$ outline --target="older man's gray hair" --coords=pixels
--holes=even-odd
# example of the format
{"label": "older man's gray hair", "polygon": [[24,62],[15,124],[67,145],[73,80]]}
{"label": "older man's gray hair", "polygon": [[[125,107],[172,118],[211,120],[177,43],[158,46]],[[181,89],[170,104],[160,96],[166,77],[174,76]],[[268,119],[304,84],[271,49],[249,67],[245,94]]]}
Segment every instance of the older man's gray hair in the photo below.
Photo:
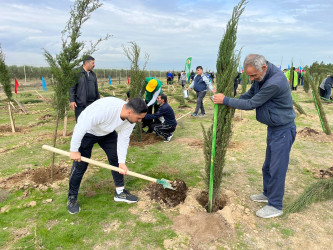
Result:
{"label": "older man's gray hair", "polygon": [[255,68],[261,72],[263,71],[262,66],[265,65],[267,66],[268,65],[267,61],[264,56],[257,54],[251,54],[247,55],[244,61],[243,68],[244,66],[244,70],[249,66],[255,67]]}

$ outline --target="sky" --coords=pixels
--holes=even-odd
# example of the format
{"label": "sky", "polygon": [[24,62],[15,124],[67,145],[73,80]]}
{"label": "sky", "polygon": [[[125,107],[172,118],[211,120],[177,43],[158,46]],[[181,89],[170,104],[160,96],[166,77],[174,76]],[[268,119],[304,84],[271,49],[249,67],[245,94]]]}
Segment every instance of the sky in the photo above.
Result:
{"label": "sky", "polygon": [[[108,34],[113,36],[99,44],[99,50],[92,55],[95,59],[96,68],[117,69],[127,69],[131,66],[124,54],[122,46],[128,47],[130,41],[135,41],[141,49],[142,59],[145,53],[149,54],[148,70],[183,70],[186,58],[192,56],[192,69],[201,64],[205,70],[216,71],[216,62],[219,45],[225,31],[226,25],[231,16],[233,7],[239,2],[232,0],[169,0],[165,1],[139,0],[101,0],[102,6],[94,12],[83,26],[81,40],[86,41],[89,49],[89,41],[96,41]],[[241,63],[247,54],[255,53],[264,55],[268,61],[285,68],[293,62],[295,66],[301,66],[310,65],[315,61],[327,63],[333,63],[333,0],[281,0],[277,1],[257,0],[249,0],[239,22],[238,29],[236,50],[241,53]],[[61,33],[70,17],[69,13],[73,0],[0,0],[0,41],[7,65],[48,66],[43,55],[43,48],[54,55],[61,51]]]}

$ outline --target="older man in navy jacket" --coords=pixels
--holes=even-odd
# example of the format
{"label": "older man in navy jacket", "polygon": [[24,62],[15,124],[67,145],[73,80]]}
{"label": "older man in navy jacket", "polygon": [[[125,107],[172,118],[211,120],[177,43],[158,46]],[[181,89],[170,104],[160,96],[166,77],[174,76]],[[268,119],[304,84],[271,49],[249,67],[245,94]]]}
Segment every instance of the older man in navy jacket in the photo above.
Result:
{"label": "older man in navy jacket", "polygon": [[296,114],[293,108],[292,98],[289,83],[281,70],[266,60],[264,56],[255,54],[250,54],[245,58],[244,67],[246,74],[250,76],[251,81],[253,81],[251,89],[238,99],[226,97],[222,93],[214,95],[213,99],[214,103],[226,105],[236,109],[249,110],[256,109],[256,119],[260,122],[268,126],[267,133],[267,144],[265,161],[262,168],[263,178],[263,193],[249,197],[254,201],[261,202],[269,202],[266,206],[257,211],[256,215],[263,218],[269,218],[282,215],[283,200],[286,174],[289,162],[289,156],[291,148],[296,136],[296,127],[294,121]]}

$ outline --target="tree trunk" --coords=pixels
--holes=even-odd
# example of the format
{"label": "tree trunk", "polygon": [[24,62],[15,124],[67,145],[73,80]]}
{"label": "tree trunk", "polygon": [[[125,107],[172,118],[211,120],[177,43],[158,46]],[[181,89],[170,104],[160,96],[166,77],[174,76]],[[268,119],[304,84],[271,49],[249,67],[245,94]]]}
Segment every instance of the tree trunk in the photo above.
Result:
{"label": "tree trunk", "polygon": [[13,117],[11,106],[10,102],[8,102],[8,108],[10,119],[12,132],[15,133],[16,131],[15,127],[15,123]]}
{"label": "tree trunk", "polygon": [[[59,117],[59,111],[57,114],[56,121],[56,125],[54,133],[53,142],[53,147],[56,147],[57,135],[58,127],[60,118]],[[55,153],[53,153],[52,156],[51,172],[51,183],[53,183],[53,173],[54,167],[55,157]]]}
{"label": "tree trunk", "polygon": [[67,130],[68,116],[68,110],[66,110],[65,113],[64,120],[63,135],[64,137],[67,136]]}

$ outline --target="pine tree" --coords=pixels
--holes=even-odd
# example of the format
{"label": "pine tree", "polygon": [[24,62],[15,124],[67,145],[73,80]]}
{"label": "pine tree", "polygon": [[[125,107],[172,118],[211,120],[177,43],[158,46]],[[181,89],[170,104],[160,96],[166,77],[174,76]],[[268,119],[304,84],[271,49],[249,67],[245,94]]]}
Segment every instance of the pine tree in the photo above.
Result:
{"label": "pine tree", "polygon": [[311,78],[310,77],[310,73],[308,68],[305,68],[305,73],[303,75],[304,80],[303,83],[303,88],[306,93],[308,93],[310,88],[310,82]]}
{"label": "pine tree", "polygon": [[[70,17],[62,33],[62,49],[59,54],[55,55],[54,57],[44,48],[44,55],[50,67],[51,72],[54,78],[54,84],[52,85],[54,89],[54,94],[52,100],[52,105],[56,112],[56,123],[53,140],[53,146],[56,147],[57,134],[59,122],[60,119],[64,118],[65,112],[69,104],[69,88],[74,85],[75,85],[78,79],[79,66],[86,56],[91,54],[97,50],[97,46],[100,42],[109,38],[109,34],[103,39],[98,39],[96,43],[90,42],[90,48],[86,50],[85,42],[78,40],[81,35],[81,30],[82,26],[90,17],[92,13],[103,5],[97,0],[75,0],[70,12]],[[53,153],[51,169],[51,181],[53,181],[53,171],[55,154]]]}
{"label": "pine tree", "polygon": [[16,132],[14,119],[13,117],[13,113],[11,108],[12,94],[11,88],[10,77],[9,71],[7,66],[5,63],[5,56],[3,52],[0,43],[0,82],[7,97],[8,107],[9,114],[11,123],[12,132]]}
{"label": "pine tree", "polygon": [[329,135],[331,134],[331,130],[327,120],[325,112],[323,107],[322,104],[319,93],[318,92],[318,82],[317,85],[313,79],[310,79],[310,86],[311,86],[314,97],[315,105],[319,114],[318,114],[320,117],[324,131],[327,135]]}
{"label": "pine tree", "polygon": [[[239,63],[239,56],[241,55],[235,53],[238,23],[239,19],[245,8],[246,2],[245,0],[241,0],[238,5],[234,7],[232,16],[228,23],[223,37],[220,44],[219,49],[216,67],[217,67],[217,74],[216,78],[217,88],[217,93],[222,93],[228,96],[233,96],[234,84],[234,79],[237,73],[237,66]],[[218,113],[216,141],[216,148],[214,166],[213,205],[216,198],[218,197],[222,180],[223,169],[225,164],[225,157],[227,149],[232,133],[232,120],[235,111],[234,109],[224,105],[219,105]],[[213,125],[206,132],[202,125],[203,130],[204,140],[205,167],[206,181],[207,188],[209,188],[210,166],[211,160],[212,136]]]}
{"label": "pine tree", "polygon": [[[123,46],[123,50],[126,56],[130,62],[131,63],[130,76],[131,77],[130,84],[130,98],[138,97],[142,99],[145,92],[145,69],[149,59],[149,54],[146,53],[144,58],[144,63],[142,69],[140,69],[140,67],[139,63],[141,50],[139,46],[133,41],[134,42],[130,42],[130,46],[131,47],[127,48]],[[142,124],[137,122],[134,132],[135,137],[137,141],[141,141],[142,139]]]}
{"label": "pine tree", "polygon": [[241,94],[244,94],[246,92],[247,88],[247,86],[250,82],[250,77],[244,72],[246,71],[242,72],[241,79],[242,79],[241,82],[242,89]]}

